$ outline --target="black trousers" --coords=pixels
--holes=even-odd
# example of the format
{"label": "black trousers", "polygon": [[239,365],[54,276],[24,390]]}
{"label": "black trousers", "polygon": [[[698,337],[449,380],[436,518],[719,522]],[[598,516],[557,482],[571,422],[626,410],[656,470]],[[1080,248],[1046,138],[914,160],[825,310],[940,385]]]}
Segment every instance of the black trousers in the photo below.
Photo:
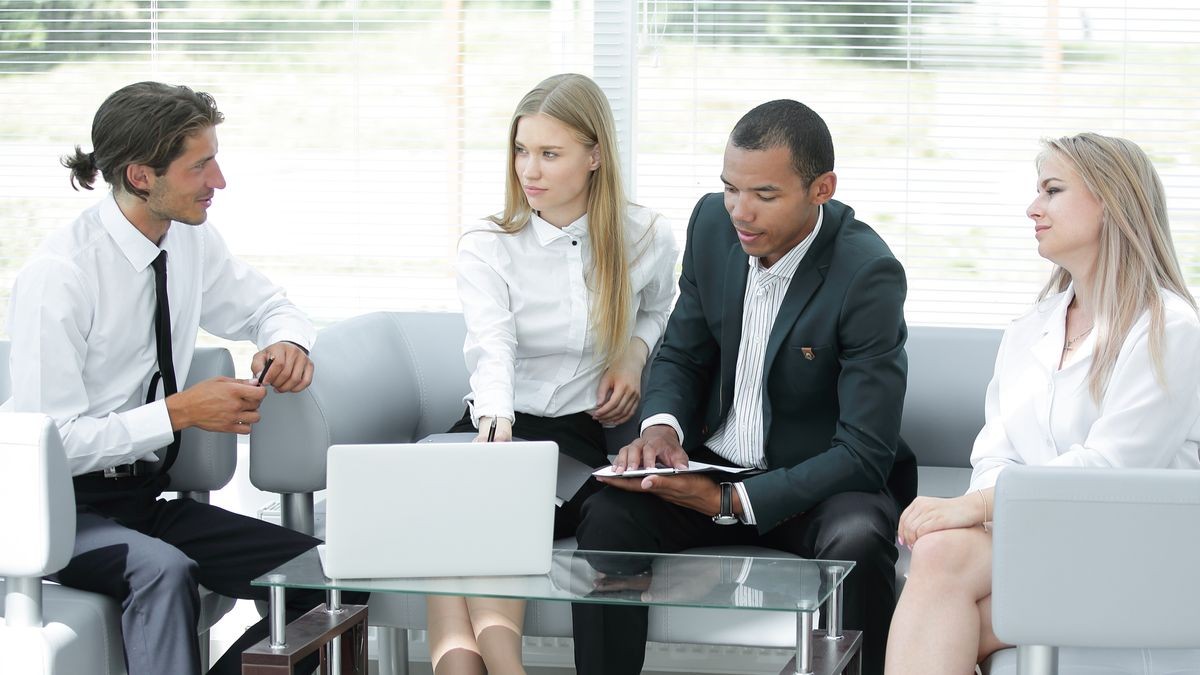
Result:
{"label": "black trousers", "polygon": [[[513,437],[531,441],[552,441],[558,443],[559,451],[597,469],[608,464],[605,438],[602,426],[589,415],[583,412],[559,417],[543,417],[517,412],[512,429]],[[558,539],[574,536],[582,515],[583,504],[604,485],[594,480],[588,480],[572,498],[556,509],[553,538]],[[464,416],[449,429],[449,433],[476,433],[469,407]]]}
{"label": "black trousers", "polygon": [[[846,627],[863,631],[863,664],[865,673],[878,674],[883,672],[884,650],[895,601],[895,580],[897,505],[889,493],[840,493],[761,535],[754,526],[740,525],[723,526],[712,523],[711,516],[669,503],[653,495],[629,492],[609,487],[591,497],[583,507],[583,518],[576,535],[581,549],[672,553],[693,547],[715,545],[756,545],[786,551],[806,558],[852,560],[857,564],[844,583],[844,617]],[[622,675],[640,673],[644,661],[648,619],[647,608],[579,603],[573,605],[576,671],[582,675]]]}
{"label": "black trousers", "polygon": [[[87,476],[77,478],[77,534],[72,560],[53,578],[64,585],[108,595],[121,603],[126,662],[130,675],[187,675],[198,672],[198,584],[227,597],[266,601],[269,589],[249,585],[251,581],[320,543],[313,537],[190,499],[159,500],[160,483],[145,484],[147,479],[109,479]],[[208,671],[222,675],[240,674],[241,652],[270,633],[266,618],[250,627]],[[287,620],[293,620],[324,601],[323,591],[288,589],[287,596]],[[367,594],[343,593],[346,604],[365,604]],[[317,667],[313,657],[310,669]]]}

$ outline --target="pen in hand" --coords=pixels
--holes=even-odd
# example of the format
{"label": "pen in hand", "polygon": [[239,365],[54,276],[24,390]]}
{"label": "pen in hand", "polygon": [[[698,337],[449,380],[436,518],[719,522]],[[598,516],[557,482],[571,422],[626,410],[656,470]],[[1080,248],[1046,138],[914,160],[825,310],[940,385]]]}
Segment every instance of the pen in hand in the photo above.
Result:
{"label": "pen in hand", "polygon": [[274,357],[268,357],[266,362],[257,379],[257,386],[263,386],[263,381],[274,361]]}
{"label": "pen in hand", "polygon": [[494,442],[496,430],[497,423],[495,418],[491,419],[491,423],[488,435],[487,442]]}

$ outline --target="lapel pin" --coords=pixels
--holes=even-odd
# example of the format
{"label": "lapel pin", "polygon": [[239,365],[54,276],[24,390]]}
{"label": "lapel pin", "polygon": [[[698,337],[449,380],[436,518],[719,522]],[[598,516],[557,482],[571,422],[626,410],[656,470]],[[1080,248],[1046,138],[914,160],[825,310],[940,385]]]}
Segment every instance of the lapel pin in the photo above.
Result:
{"label": "lapel pin", "polygon": [[810,361],[814,359],[815,355],[813,349],[810,347],[802,347],[802,352],[805,359]]}

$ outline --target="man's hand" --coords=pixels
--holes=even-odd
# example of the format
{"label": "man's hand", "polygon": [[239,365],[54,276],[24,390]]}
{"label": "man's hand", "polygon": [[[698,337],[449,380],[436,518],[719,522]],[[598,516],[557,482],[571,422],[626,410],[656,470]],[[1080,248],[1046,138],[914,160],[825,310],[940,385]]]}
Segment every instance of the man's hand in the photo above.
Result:
{"label": "man's hand", "polygon": [[[291,342],[282,341],[273,344],[255,354],[252,360],[252,372],[258,373],[259,382],[265,385],[272,385],[277,393],[298,392],[308,387],[312,380],[314,372],[314,365],[305,352],[299,347]],[[260,372],[269,358],[274,360],[268,372]]]}
{"label": "man's hand", "polygon": [[199,383],[166,399],[167,410],[174,430],[196,427],[209,431],[248,434],[252,425],[260,420],[259,406],[267,393],[266,389],[246,381],[219,376]]}
{"label": "man's hand", "polygon": [[634,470],[642,468],[653,468],[658,464],[678,469],[687,469],[689,459],[686,451],[682,448],[678,434],[671,426],[655,424],[645,429],[639,438],[620,450],[613,465],[615,472],[622,473],[627,470]]}
{"label": "man's hand", "polygon": [[479,419],[478,433],[473,442],[487,442],[489,437],[492,423],[494,419],[496,426],[493,442],[508,442],[512,440],[511,422],[507,418],[499,417],[494,418],[482,415]]}
{"label": "man's hand", "polygon": [[[706,474],[690,473],[675,475],[653,475],[629,478],[596,477],[602,482],[613,487],[633,492],[643,492],[656,495],[665,500],[710,516],[718,514],[720,510],[720,486]],[[742,510],[738,493],[734,490],[733,507],[735,515],[742,516]]]}
{"label": "man's hand", "polygon": [[602,375],[597,393],[598,407],[592,411],[592,417],[602,424],[614,426],[625,422],[635,413],[640,399],[641,376],[647,357],[648,349],[641,339],[633,338],[624,353]]}

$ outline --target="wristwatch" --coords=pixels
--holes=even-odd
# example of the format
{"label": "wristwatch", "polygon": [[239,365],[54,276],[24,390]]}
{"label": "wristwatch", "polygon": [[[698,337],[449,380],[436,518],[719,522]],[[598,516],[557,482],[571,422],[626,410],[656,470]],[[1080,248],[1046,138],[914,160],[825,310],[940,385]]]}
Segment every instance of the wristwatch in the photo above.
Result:
{"label": "wristwatch", "polygon": [[719,484],[720,492],[720,511],[712,519],[714,523],[721,525],[728,525],[737,524],[740,520],[733,514],[733,502],[732,497],[733,487],[733,483],[729,482],[723,482]]}

